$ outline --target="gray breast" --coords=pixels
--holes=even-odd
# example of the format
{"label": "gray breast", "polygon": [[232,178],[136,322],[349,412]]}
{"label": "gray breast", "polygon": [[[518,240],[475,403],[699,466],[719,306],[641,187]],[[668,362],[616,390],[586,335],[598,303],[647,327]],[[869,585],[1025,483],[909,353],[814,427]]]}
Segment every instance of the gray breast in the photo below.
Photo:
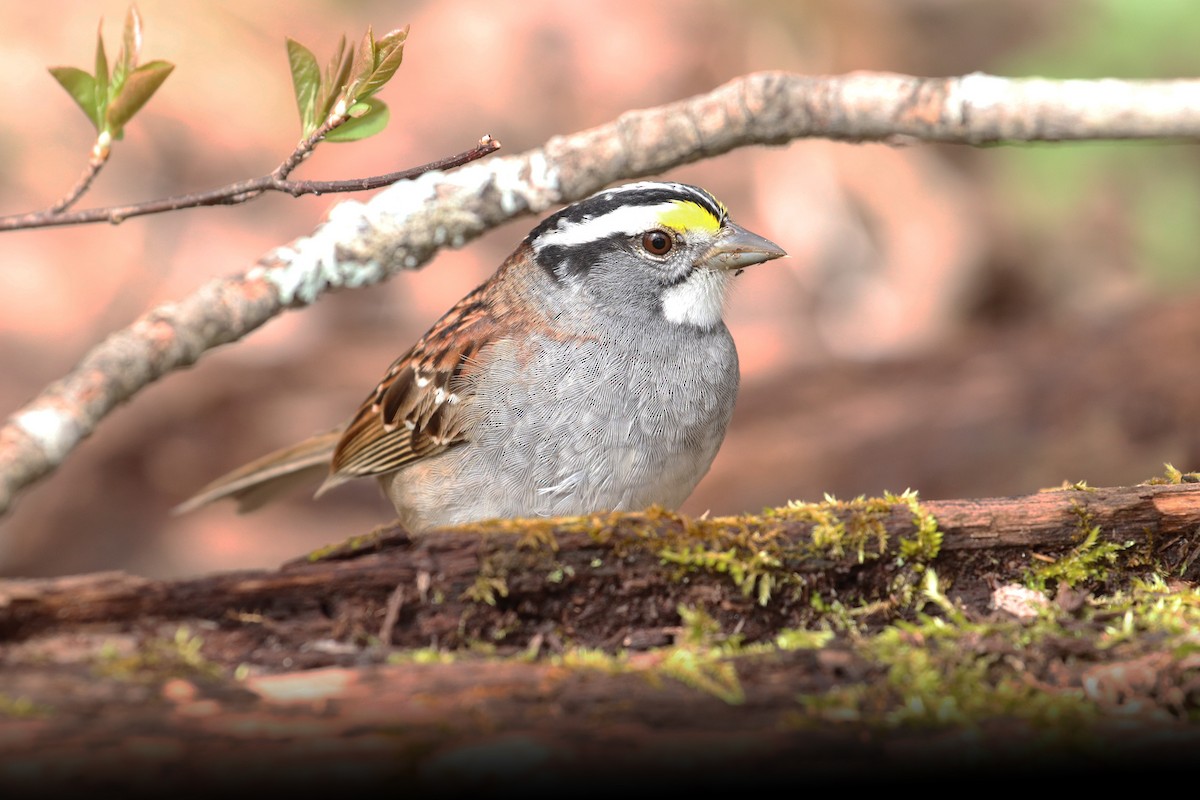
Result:
{"label": "gray breast", "polygon": [[677,508],[706,473],[722,441],[739,384],[737,357],[733,341],[723,325],[707,331],[664,325],[643,334],[631,347],[598,339],[557,339],[534,336],[519,346],[510,340],[495,343],[486,375],[478,380],[467,409],[475,420],[473,439],[412,472],[437,481],[440,490],[405,488],[405,471],[396,476],[392,497],[414,507],[413,523],[428,525],[449,524],[490,517],[574,515],[606,510],[634,510],[656,503]]}

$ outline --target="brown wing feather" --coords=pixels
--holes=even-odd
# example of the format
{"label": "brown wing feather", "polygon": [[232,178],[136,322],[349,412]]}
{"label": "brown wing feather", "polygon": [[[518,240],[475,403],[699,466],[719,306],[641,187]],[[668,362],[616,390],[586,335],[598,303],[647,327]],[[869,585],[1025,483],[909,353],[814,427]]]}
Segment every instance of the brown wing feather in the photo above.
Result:
{"label": "brown wing feather", "polygon": [[340,436],[340,430],[335,430],[305,440],[289,447],[280,449],[247,464],[213,481],[191,498],[175,508],[174,513],[181,514],[226,497],[237,499],[239,512],[246,512],[257,508],[294,487],[318,480],[322,474],[327,473],[331,455]]}
{"label": "brown wing feather", "polygon": [[480,350],[498,335],[499,325],[483,296],[483,287],[469,294],[437,322],[409,353],[394,362],[379,384],[362,405],[341,438],[333,455],[331,479],[335,482],[352,477],[388,473],[465,441],[461,408],[470,390],[469,378]]}

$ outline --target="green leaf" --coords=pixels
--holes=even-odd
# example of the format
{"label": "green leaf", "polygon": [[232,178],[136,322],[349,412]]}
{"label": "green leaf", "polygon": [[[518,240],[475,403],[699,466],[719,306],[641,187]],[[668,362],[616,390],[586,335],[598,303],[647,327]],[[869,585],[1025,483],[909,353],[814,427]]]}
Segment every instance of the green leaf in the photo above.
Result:
{"label": "green leaf", "polygon": [[373,31],[369,28],[355,55],[352,81],[344,88],[343,95],[350,102],[365,100],[377,93],[392,77],[402,62],[404,43],[407,37],[408,27],[391,31],[378,41],[373,38]]}
{"label": "green leaf", "polygon": [[127,15],[122,37],[122,45],[113,64],[107,94],[107,98],[110,105],[117,96],[121,94],[123,85],[136,66],[142,39],[140,18],[135,7],[131,5]]}
{"label": "green leaf", "polygon": [[361,104],[377,92],[392,77],[402,61],[403,47],[408,31],[407,27],[391,31],[380,40],[375,40],[372,28],[368,27],[367,34],[351,52],[343,35],[323,73],[312,76],[317,70],[312,52],[292,40],[288,40],[289,53],[305,137],[323,124],[336,107],[350,106],[355,113],[326,138],[332,141],[351,141],[374,135],[386,125],[388,114],[384,103]]}
{"label": "green leaf", "polygon": [[286,41],[290,69],[292,76],[294,90],[301,121],[303,136],[307,136],[318,126],[316,105],[316,99],[321,86],[321,74],[315,57],[309,49],[289,37]]}
{"label": "green leaf", "polygon": [[339,40],[338,46],[333,57],[330,61],[325,74],[325,88],[330,101],[325,110],[327,114],[332,104],[332,98],[338,95],[340,90],[347,82],[353,59],[353,55],[347,52],[347,44],[344,34]]}
{"label": "green leaf", "polygon": [[120,136],[124,125],[134,116],[158,89],[174,69],[174,64],[161,60],[155,60],[135,69],[129,73],[115,98],[109,104],[106,116],[108,128],[114,136]]}
{"label": "green leaf", "polygon": [[358,114],[360,107],[366,107],[359,116],[351,116],[346,122],[334,129],[326,136],[326,140],[332,142],[347,142],[360,140],[380,132],[386,127],[389,117],[389,112],[386,105],[381,101],[373,98],[354,105],[351,109]]}
{"label": "green leaf", "polygon": [[140,17],[135,6],[131,5],[127,15],[123,36],[122,62],[125,66],[127,75],[137,67],[143,38],[142,31],[142,25]]}
{"label": "green leaf", "polygon": [[353,59],[353,54],[347,52],[347,44],[344,34],[339,40],[338,46],[326,69],[318,104],[320,112],[320,124],[324,122],[331,112],[338,98],[342,96],[342,89],[348,78]]}
{"label": "green leaf", "polygon": [[375,66],[370,76],[359,90],[357,99],[367,99],[376,93],[392,78],[402,62],[404,46],[409,29],[406,25],[403,29],[393,30],[376,42],[375,59]]}
{"label": "green leaf", "polygon": [[375,68],[375,58],[376,48],[372,29],[370,25],[354,55],[353,64],[348,82],[342,84],[343,94],[349,104],[353,104],[359,97],[359,87],[369,79]]}
{"label": "green leaf", "polygon": [[98,132],[101,126],[100,121],[97,117],[96,86],[95,78],[82,70],[74,67],[53,67],[48,70],[58,82],[71,96],[88,117]]}
{"label": "green leaf", "polygon": [[101,127],[105,109],[108,99],[109,71],[107,57],[102,36],[102,28],[103,22],[101,21],[97,33],[97,42],[95,56],[95,65],[96,107],[91,111],[91,115],[96,122],[97,130]]}

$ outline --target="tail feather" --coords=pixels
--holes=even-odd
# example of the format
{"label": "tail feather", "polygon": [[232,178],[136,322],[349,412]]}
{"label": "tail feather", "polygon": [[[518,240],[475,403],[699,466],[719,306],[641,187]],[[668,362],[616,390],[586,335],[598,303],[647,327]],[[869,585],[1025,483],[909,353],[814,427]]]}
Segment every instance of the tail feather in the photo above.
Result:
{"label": "tail feather", "polygon": [[173,509],[174,514],[183,514],[224,498],[237,500],[239,513],[245,513],[260,507],[278,496],[307,483],[316,483],[324,476],[328,476],[333,453],[342,433],[339,429],[312,437],[294,445],[272,452],[214,480],[196,494]]}

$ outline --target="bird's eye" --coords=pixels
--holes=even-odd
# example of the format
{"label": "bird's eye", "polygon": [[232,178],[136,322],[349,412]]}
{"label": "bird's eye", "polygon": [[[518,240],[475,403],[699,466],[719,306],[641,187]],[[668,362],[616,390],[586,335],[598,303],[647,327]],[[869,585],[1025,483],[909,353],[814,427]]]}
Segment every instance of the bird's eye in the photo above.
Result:
{"label": "bird's eye", "polygon": [[674,243],[672,237],[667,233],[661,230],[652,230],[644,234],[641,242],[644,249],[649,253],[656,256],[665,256],[672,248]]}

